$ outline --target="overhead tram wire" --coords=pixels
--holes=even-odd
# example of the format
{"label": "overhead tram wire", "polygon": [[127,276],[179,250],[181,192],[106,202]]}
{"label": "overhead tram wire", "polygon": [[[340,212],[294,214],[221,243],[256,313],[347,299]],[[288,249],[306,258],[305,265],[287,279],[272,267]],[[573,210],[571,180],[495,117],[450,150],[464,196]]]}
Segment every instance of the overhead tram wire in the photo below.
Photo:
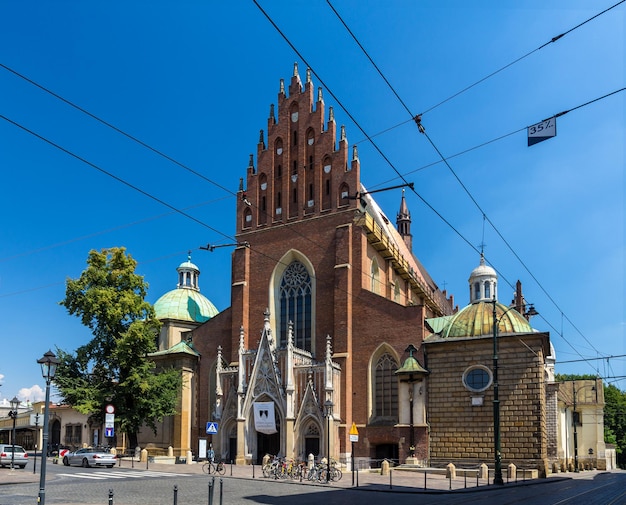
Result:
{"label": "overhead tram wire", "polygon": [[[442,154],[427,133],[421,124],[421,114],[414,116],[412,112],[400,98],[398,94],[358,40],[328,0],[327,2],[358,45],[392,91],[407,111],[415,120],[421,133],[424,134],[435,150],[449,169],[463,189],[497,234],[524,268],[529,274],[552,303],[563,313],[559,306],[556,302],[526,265],[483,210]],[[492,74],[492,75],[546,46],[602,14],[622,3],[626,0],[622,0],[610,8],[596,15],[566,32],[557,36],[530,53]],[[595,351],[599,353],[590,341],[578,330],[577,330],[583,338]],[[562,115],[570,111],[576,109],[572,109],[558,114]],[[608,96],[623,90],[619,90],[604,96]],[[592,101],[575,108],[578,108],[593,102]],[[373,142],[370,137],[366,135],[369,141]],[[456,96],[465,90],[463,90],[452,97]],[[428,110],[433,110],[433,106]],[[567,319],[571,324],[571,319]],[[487,78],[483,78],[480,82]]]}
{"label": "overhead tram wire", "polygon": [[[208,182],[221,189],[230,195],[235,197],[235,193],[219,184],[193,169],[175,159],[125,131],[69,100],[22,74],[4,64],[0,63],[0,66],[10,72],[36,87],[42,90],[57,99],[81,112],[91,118],[97,121],[145,148]],[[318,247],[322,247],[310,239],[299,234]],[[294,229],[294,233],[299,233]]]}
{"label": "overhead tram wire", "polygon": [[[581,23],[554,37],[540,46],[518,58],[506,65],[494,71],[470,85],[464,88],[445,99],[421,112],[422,115],[431,111],[453,99],[504,70],[510,67],[538,51],[557,41],[596,18],[602,15],[625,2],[626,0],[622,0],[617,3]],[[332,4],[330,0],[325,0],[333,12],[373,66],[408,113],[413,117],[416,117],[410,110],[376,64],[338,12]],[[371,136],[374,137],[410,122],[407,120]]]}
{"label": "overhead tram wire", "polygon": [[[256,0],[252,0],[257,7],[284,40],[294,52],[316,76],[322,85],[361,132],[368,140],[375,149],[404,183],[409,184],[406,179],[372,139],[348,110],[319,75],[314,70],[305,58],[269,15]],[[423,197],[412,187],[409,189],[440,219],[451,229],[471,248],[477,253],[480,253],[479,249],[457,229]],[[513,283],[506,278],[503,273],[496,269],[499,275],[510,287],[514,287]]]}
{"label": "overhead tram wire", "polygon": [[140,145],[174,164],[212,184],[233,196],[236,196],[232,191],[200,173],[150,145],[136,137],[126,132],[120,128],[110,123],[51,90],[31,79],[2,63],[0,63],[0,67],[10,72],[29,83],[84,114]]}
{"label": "overhead tram wire", "polygon": [[[405,173],[403,174],[406,176],[436,165],[478,149],[490,144],[521,132],[527,130],[528,126],[523,127],[508,133],[497,137],[461,151],[436,161],[427,164]],[[626,87],[625,87],[606,94],[602,96],[586,102],[567,110],[555,114],[555,117],[559,117],[593,103],[611,96],[620,92],[626,91]],[[389,184],[397,179],[397,178],[388,179],[371,186],[374,187]]]}
{"label": "overhead tram wire", "polygon": [[626,0],[622,0],[617,3],[577,25],[562,33],[554,37],[540,46],[497,70],[484,77],[472,84],[454,94],[448,98],[423,111],[422,114],[425,114],[431,111],[458,96],[495,75],[508,68],[529,56],[555,42],[589,22],[625,2]]}
{"label": "overhead tram wire", "polygon": [[[127,133],[120,128],[106,121],[82,107],[54,92],[42,85],[5,65],[0,62],[0,66],[10,72],[36,87],[44,91],[57,99],[81,112],[91,118],[110,128],[120,134],[137,143],[143,147],[173,163],[183,168],[193,174],[211,183],[231,195],[235,195],[235,193],[206,177],[200,173],[183,164],[175,159],[134,136]],[[297,231],[291,224],[287,223],[287,228],[319,248],[323,247],[310,238]],[[234,240],[228,237],[229,241]],[[70,152],[60,148],[66,152]]]}
{"label": "overhead tram wire", "polygon": [[[160,219],[173,214],[173,213],[165,213],[149,217],[104,230],[99,231],[52,244],[5,257],[0,257],[0,263],[31,255],[36,254],[84,240],[92,238],[128,228],[141,224]],[[216,200],[204,202],[183,208],[183,210],[187,210],[209,204],[215,202]]]}
{"label": "overhead tram wire", "polygon": [[[323,86],[355,125],[367,139],[379,154],[405,184],[409,184],[406,179],[366,132],[338,98],[332,91],[330,87],[326,85],[324,81],[314,70],[305,58],[276,24],[266,11],[262,7],[257,0],[252,0],[257,7],[284,40],[294,52],[305,64],[317,78]],[[441,214],[412,187],[411,191],[438,217],[464,241],[469,246],[477,252],[480,252],[474,245]]]}
{"label": "overhead tram wire", "polygon": [[[176,207],[130,183],[67,149],[39,134],[1,114],[0,119],[2,119],[66,154],[112,178],[117,181],[179,214],[222,236],[232,242],[236,239],[216,229]],[[282,262],[281,259],[273,257],[249,245],[246,245],[254,252],[278,264],[283,264],[285,267],[289,265]],[[0,295],[2,297],[17,295],[43,288],[57,285],[61,283],[55,283],[47,286],[34,288],[27,290]],[[321,279],[311,276],[319,282],[326,283],[332,285],[334,281]],[[307,238],[312,243],[321,248],[322,246],[312,240]],[[343,290],[347,295],[354,296],[349,291]]]}
{"label": "overhead tram wire", "polygon": [[208,229],[230,240],[233,238],[228,235],[174,206],[134,185],[78,155],[15,121],[1,114],[0,118],[17,127],[59,150],[106,175],[149,198],[166,207]]}

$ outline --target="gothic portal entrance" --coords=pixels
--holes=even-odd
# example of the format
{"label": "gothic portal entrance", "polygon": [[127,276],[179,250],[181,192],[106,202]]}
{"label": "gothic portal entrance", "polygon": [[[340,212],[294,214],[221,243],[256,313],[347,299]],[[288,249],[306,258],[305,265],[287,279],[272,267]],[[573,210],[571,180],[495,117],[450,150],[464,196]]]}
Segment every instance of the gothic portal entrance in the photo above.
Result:
{"label": "gothic portal entrance", "polygon": [[280,452],[280,432],[275,433],[270,435],[258,432],[257,433],[257,458],[256,463],[261,465],[263,457],[267,454],[274,455],[278,455]]}

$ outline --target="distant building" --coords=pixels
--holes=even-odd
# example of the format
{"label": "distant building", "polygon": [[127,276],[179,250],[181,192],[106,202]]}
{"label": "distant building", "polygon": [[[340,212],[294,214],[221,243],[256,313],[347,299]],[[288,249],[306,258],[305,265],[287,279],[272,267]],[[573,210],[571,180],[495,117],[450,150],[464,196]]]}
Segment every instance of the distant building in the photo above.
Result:
{"label": "distant building", "polygon": [[[107,441],[104,437],[103,426],[93,424],[89,419],[89,415],[81,414],[68,405],[59,405],[51,403],[49,407],[49,424],[48,451],[51,455],[61,447],[75,449],[87,446],[107,445]],[[43,437],[42,437],[45,402],[36,402],[18,410],[18,416],[16,420],[16,444],[22,446],[28,451],[41,450]],[[0,443],[11,443],[12,419],[4,417],[8,413],[2,413],[0,420]]]}
{"label": "distant building", "polygon": [[585,469],[596,468],[602,470],[616,468],[611,462],[612,453],[608,455],[604,440],[604,391],[601,379],[587,380],[562,381],[558,386],[558,466],[561,471],[578,469]]}

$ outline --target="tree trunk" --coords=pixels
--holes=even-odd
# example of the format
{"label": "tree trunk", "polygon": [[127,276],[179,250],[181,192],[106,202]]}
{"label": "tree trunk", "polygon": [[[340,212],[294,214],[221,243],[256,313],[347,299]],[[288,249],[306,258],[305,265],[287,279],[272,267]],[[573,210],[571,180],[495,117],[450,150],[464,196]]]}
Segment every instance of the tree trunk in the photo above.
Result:
{"label": "tree trunk", "polygon": [[129,450],[134,451],[138,444],[137,436],[137,432],[130,432],[132,433],[127,433],[128,441],[128,446],[127,450]]}

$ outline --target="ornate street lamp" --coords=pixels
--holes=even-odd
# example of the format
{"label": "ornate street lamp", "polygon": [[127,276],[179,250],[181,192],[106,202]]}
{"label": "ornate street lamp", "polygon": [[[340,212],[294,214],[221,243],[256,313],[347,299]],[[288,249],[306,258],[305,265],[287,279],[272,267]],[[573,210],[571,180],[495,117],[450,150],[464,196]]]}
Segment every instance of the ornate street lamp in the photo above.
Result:
{"label": "ornate street lamp", "polygon": [[[493,407],[494,429],[494,451],[495,455],[494,484],[503,486],[501,448],[500,421],[500,408],[498,382],[498,344],[497,340],[498,334],[498,326],[503,317],[511,310],[516,308],[512,307],[502,313],[498,320],[496,310],[497,302],[495,294],[492,301],[493,305],[493,380],[494,392]],[[538,314],[533,305],[530,305],[529,309],[524,314],[527,319]]]}
{"label": "ornate street lamp", "polygon": [[429,372],[421,366],[413,355],[417,350],[412,343],[404,351],[409,353],[409,357],[405,361],[402,367],[396,370],[395,374],[399,377],[400,381],[408,383],[409,413],[410,426],[409,439],[409,458],[415,458],[414,414],[414,400],[413,395],[414,383],[422,380]]}
{"label": "ornate street lamp", "polygon": [[333,408],[334,404],[329,398],[324,404],[326,409],[327,423],[327,471],[326,482],[329,483],[330,481],[330,443],[331,431],[330,427]]}
{"label": "ornate street lamp", "polygon": [[12,427],[12,452],[10,469],[14,470],[15,445],[16,431],[16,420],[18,413],[18,409],[20,402],[18,398],[14,397],[10,402],[11,409],[8,414],[10,418],[12,418],[13,422]]}
{"label": "ornate street lamp", "polygon": [[48,449],[48,433],[49,411],[50,387],[51,382],[54,378],[57,366],[60,362],[52,351],[50,350],[36,362],[41,365],[42,375],[46,382],[46,390],[44,412],[44,418],[42,440],[42,455],[40,479],[40,486],[38,500],[38,505],[45,505],[45,490],[46,464]]}

